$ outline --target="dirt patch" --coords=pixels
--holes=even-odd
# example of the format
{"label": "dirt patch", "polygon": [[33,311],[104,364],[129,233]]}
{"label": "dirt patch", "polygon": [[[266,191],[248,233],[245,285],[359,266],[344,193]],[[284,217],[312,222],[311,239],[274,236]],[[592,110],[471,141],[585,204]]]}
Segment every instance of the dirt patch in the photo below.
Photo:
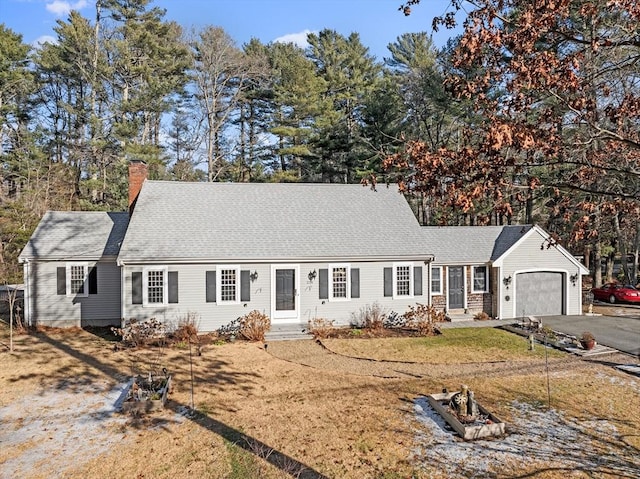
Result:
{"label": "dirt patch", "polygon": [[592,471],[596,470],[614,477],[632,477],[637,473],[640,461],[632,456],[619,457],[619,444],[624,444],[625,440],[613,423],[605,420],[577,421],[554,409],[546,409],[515,401],[508,405],[512,412],[507,434],[502,438],[464,442],[450,432],[445,421],[431,409],[425,398],[416,398],[415,410],[417,418],[424,427],[416,430],[417,447],[414,453],[414,460],[427,462],[431,467],[435,466],[449,477],[481,477],[495,474],[499,469],[503,476],[516,475],[521,469],[522,458],[526,457],[528,462],[542,471],[555,471],[559,477],[563,471],[574,475],[580,473],[590,476]]}
{"label": "dirt patch", "polygon": [[73,458],[76,466],[81,457],[89,457],[101,454],[104,450],[112,447],[117,443],[127,440],[126,427],[127,418],[117,413],[117,403],[125,388],[124,384],[114,385],[104,381],[96,381],[89,385],[49,388],[2,406],[0,410],[0,422],[4,425],[0,430],[0,441],[3,445],[0,460],[3,470],[11,473],[10,477],[46,477],[53,471],[64,472],[69,466],[69,457]]}
{"label": "dirt patch", "polygon": [[[0,477],[130,478],[135,477],[171,478],[320,477],[353,478],[506,477],[509,471],[546,477],[566,475],[577,463],[577,453],[561,454],[570,445],[604,453],[605,462],[593,466],[596,475],[616,477],[639,464],[640,380],[610,367],[614,357],[589,362],[567,354],[550,365],[548,383],[541,360],[474,364],[422,364],[361,360],[329,353],[312,341],[292,341],[285,345],[255,343],[207,344],[196,355],[183,348],[153,348],[114,351],[113,343],[83,330],[72,334],[52,331],[16,338],[16,353],[1,352],[0,382],[3,435],[0,462]],[[482,404],[507,422],[513,442],[486,441],[484,445],[463,445],[439,426],[420,402],[424,395],[464,383],[469,384]],[[114,399],[130,376],[167,367],[174,380],[174,391],[164,412],[136,418],[114,413]],[[534,434],[527,432],[561,420],[573,430],[573,435]],[[453,469],[444,450],[464,454],[464,469]],[[547,385],[551,388],[552,408],[547,410]],[[196,412],[185,416],[193,398]]]}

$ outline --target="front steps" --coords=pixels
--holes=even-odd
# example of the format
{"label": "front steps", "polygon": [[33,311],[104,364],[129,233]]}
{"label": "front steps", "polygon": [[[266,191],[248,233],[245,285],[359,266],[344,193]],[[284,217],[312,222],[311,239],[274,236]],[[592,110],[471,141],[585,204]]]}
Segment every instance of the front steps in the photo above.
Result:
{"label": "front steps", "polygon": [[308,333],[306,325],[304,325],[297,323],[291,324],[281,324],[271,325],[271,329],[265,334],[265,342],[274,341],[292,340],[309,339],[313,339],[312,335]]}
{"label": "front steps", "polygon": [[474,313],[469,312],[468,310],[460,309],[457,309],[448,311],[447,316],[451,322],[474,321]]}

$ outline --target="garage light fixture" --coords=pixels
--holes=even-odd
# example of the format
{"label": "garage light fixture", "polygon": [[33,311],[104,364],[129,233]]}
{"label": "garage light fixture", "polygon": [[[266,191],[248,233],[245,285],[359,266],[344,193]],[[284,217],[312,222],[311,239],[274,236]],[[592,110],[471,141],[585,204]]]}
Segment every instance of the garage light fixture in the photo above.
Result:
{"label": "garage light fixture", "polygon": [[576,283],[578,279],[579,275],[577,273],[572,275],[571,274],[570,279],[571,281],[573,286],[576,286]]}
{"label": "garage light fixture", "polygon": [[512,281],[512,277],[510,276],[503,278],[503,283],[506,287],[507,290]]}

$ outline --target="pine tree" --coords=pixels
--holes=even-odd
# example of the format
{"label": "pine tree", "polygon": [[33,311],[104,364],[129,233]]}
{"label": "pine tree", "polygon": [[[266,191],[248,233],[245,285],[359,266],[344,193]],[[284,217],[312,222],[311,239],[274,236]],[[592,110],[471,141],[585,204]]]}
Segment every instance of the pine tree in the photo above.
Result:
{"label": "pine tree", "polygon": [[380,77],[381,67],[369,53],[367,48],[361,44],[358,33],[352,33],[347,39],[333,30],[324,30],[317,34],[310,34],[308,40],[310,45],[308,54],[316,66],[317,75],[325,80],[325,90],[322,95],[330,102],[316,118],[313,143],[314,149],[314,158],[310,163],[311,174],[309,179],[326,182],[341,182],[350,183],[357,180],[355,172],[366,164],[367,151],[363,147],[360,131],[362,124],[362,112],[364,100],[375,86]]}

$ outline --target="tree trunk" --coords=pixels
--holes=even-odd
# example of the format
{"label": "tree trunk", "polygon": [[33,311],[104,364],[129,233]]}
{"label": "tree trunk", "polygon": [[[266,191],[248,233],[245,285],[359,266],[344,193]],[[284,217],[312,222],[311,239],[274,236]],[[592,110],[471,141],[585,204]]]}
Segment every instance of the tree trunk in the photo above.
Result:
{"label": "tree trunk", "polygon": [[627,259],[627,245],[626,240],[623,235],[620,227],[619,216],[619,212],[612,217],[614,228],[617,238],[618,248],[620,253],[621,259],[621,264],[624,276],[624,283],[632,283],[632,278],[629,269]]}
{"label": "tree trunk", "polygon": [[614,279],[614,261],[616,252],[614,248],[608,256],[607,254],[606,263],[606,278],[608,282],[613,281]]}
{"label": "tree trunk", "polygon": [[[602,279],[602,258],[601,245],[599,237],[596,237],[593,244],[594,248],[594,286],[597,287],[601,286],[603,284]],[[599,209],[596,209],[595,214],[594,226],[594,230],[599,233],[600,229],[600,222]]]}
{"label": "tree trunk", "polygon": [[525,213],[525,224],[533,224],[533,208],[534,204],[533,197],[533,190],[529,187],[526,200]]}
{"label": "tree trunk", "polygon": [[636,285],[639,284],[638,278],[639,274],[640,246],[640,221],[636,225],[636,229],[633,250],[632,280],[632,284]]}
{"label": "tree trunk", "polygon": [[583,252],[583,263],[586,268],[590,270],[590,258],[592,245],[585,245]]}
{"label": "tree trunk", "polygon": [[215,163],[214,162],[214,133],[215,121],[213,112],[208,112],[207,115],[208,130],[207,135],[207,165],[208,181],[213,182],[215,177],[214,170]]}

